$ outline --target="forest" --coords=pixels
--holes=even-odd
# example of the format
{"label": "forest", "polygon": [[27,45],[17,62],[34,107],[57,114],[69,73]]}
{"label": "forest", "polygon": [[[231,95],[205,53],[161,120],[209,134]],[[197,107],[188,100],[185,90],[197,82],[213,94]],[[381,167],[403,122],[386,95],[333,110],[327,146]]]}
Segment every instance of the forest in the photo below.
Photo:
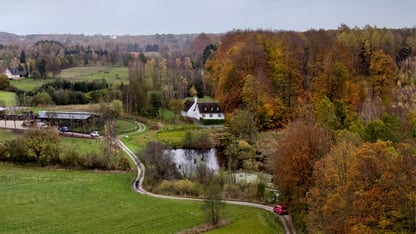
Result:
{"label": "forest", "polygon": [[297,229],[311,233],[368,233],[391,232],[415,232],[415,227],[416,129],[416,87],[416,31],[412,29],[380,29],[368,26],[361,29],[342,25],[336,30],[312,30],[304,32],[234,31],[223,36],[212,57],[207,60],[205,67],[208,72],[205,78],[212,86],[213,94],[226,111],[230,127],[238,137],[255,146],[258,133],[279,129],[270,154],[273,163],[274,181],[281,195],[281,200],[288,204]]}
{"label": "forest", "polygon": [[125,36],[116,40],[105,37],[59,36],[47,40],[40,36],[23,40],[7,35],[13,39],[6,41],[0,38],[0,57],[3,68],[14,67],[29,75],[30,79],[57,79],[62,69],[79,66],[128,66],[128,83],[110,85],[104,81],[97,82],[69,83],[65,81],[50,81],[36,91],[25,92],[8,87],[3,88],[23,95],[22,102],[34,106],[44,104],[71,104],[68,100],[80,100],[84,103],[110,102],[119,99],[126,113],[158,119],[162,107],[179,114],[183,106],[183,98],[211,96],[218,101],[226,114],[225,132],[217,139],[217,147],[229,160],[232,170],[264,171],[273,174],[273,182],[278,190],[280,202],[287,203],[298,231],[313,233],[352,233],[415,232],[416,170],[416,30],[379,28],[368,26],[359,29],[341,25],[337,30],[311,30],[303,32],[238,30],[216,35],[207,34],[178,36],[166,35],[138,38]]}

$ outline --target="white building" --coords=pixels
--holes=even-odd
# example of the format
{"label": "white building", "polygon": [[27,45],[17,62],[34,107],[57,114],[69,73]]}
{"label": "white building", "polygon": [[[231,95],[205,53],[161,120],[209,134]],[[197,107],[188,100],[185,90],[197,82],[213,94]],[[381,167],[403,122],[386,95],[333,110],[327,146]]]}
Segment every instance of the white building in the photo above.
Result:
{"label": "white building", "polygon": [[188,99],[185,103],[183,111],[181,113],[182,116],[186,118],[190,118],[198,120],[224,120],[225,118],[224,114],[218,103],[214,102],[201,102],[199,103],[196,97],[195,97],[194,101]]}
{"label": "white building", "polygon": [[7,68],[4,73],[9,79],[20,79],[20,71],[19,73],[18,69],[14,68]]}

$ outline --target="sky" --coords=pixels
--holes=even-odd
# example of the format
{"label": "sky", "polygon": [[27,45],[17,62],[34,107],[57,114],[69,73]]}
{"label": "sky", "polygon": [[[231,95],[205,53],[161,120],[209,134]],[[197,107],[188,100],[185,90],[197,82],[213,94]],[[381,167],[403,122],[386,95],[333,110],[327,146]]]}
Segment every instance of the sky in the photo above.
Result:
{"label": "sky", "polygon": [[392,28],[416,27],[416,0],[204,0],[69,0],[8,0],[6,5],[3,1],[0,17],[0,32],[7,32],[20,35],[37,34],[78,34],[93,35],[97,34],[110,35],[134,35],[200,33],[222,33],[237,29],[252,29],[305,31],[311,29],[336,29],[343,23],[350,27],[370,25],[381,28],[385,27]]}

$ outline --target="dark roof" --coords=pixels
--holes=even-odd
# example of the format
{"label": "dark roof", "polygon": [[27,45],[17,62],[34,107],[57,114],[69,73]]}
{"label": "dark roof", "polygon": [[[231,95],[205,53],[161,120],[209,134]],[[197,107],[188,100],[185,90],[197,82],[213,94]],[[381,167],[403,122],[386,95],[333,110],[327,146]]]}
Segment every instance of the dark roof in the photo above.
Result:
{"label": "dark roof", "polygon": [[[197,108],[198,107],[200,113],[221,113],[222,111],[222,109],[221,108],[217,102],[198,102]],[[191,108],[195,101],[193,100],[186,100],[184,104],[184,111],[188,111]]]}
{"label": "dark roof", "polygon": [[20,73],[18,69],[16,68],[8,68],[8,69],[12,75],[20,75]]}
{"label": "dark roof", "polygon": [[214,102],[205,102],[201,103],[198,103],[199,112],[202,113],[221,113],[222,111],[218,103]]}
{"label": "dark roof", "polygon": [[184,104],[184,109],[182,110],[187,111],[188,111],[194,103],[194,101],[192,100],[186,100]]}

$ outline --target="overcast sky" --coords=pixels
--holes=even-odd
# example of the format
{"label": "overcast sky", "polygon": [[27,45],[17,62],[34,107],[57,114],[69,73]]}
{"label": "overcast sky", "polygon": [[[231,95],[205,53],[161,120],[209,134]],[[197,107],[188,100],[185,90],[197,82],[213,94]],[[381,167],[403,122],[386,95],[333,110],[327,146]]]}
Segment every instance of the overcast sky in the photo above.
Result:
{"label": "overcast sky", "polygon": [[416,0],[204,0],[62,0],[10,0],[2,4],[2,9],[0,15],[0,31],[13,33],[21,35],[32,34],[50,34],[61,33],[81,34],[130,35],[197,33],[218,33],[225,32],[235,29],[259,29],[304,31],[310,29],[336,29],[340,24],[344,23],[351,27],[368,25],[380,27],[399,28],[416,26]]}

